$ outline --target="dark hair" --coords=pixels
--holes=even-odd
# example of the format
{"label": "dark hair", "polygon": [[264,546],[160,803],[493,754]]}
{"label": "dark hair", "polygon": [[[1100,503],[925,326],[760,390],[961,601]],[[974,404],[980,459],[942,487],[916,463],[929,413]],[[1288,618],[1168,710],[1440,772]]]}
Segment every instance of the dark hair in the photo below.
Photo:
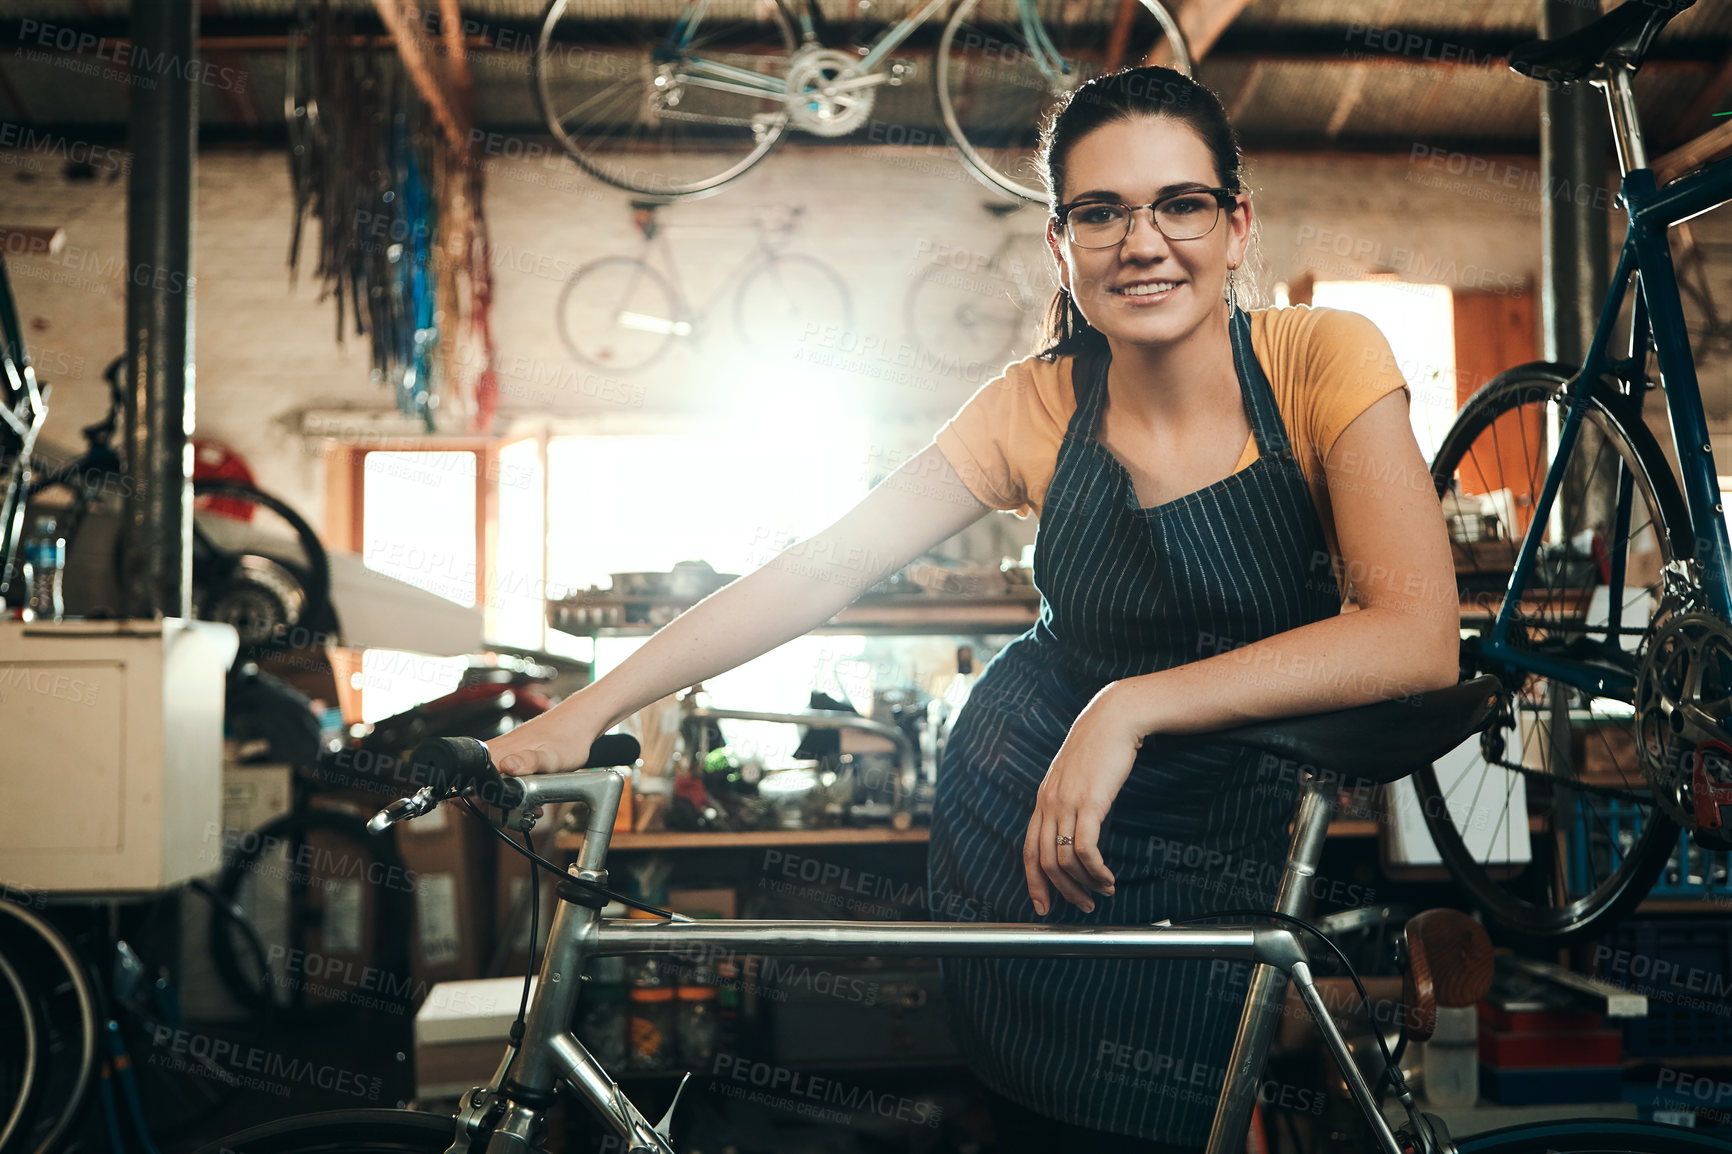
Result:
{"label": "dark hair", "polygon": [[[1049,209],[1059,205],[1069,153],[1079,141],[1102,126],[1141,117],[1164,117],[1179,121],[1191,129],[1208,148],[1217,170],[1220,186],[1236,192],[1243,190],[1243,160],[1238,140],[1215,93],[1176,70],[1148,65],[1099,76],[1083,84],[1056,110],[1040,134],[1039,160],[1048,191]],[[1045,359],[1103,346],[1104,339],[1086,320],[1068,292],[1060,287],[1049,306],[1045,326],[1049,347],[1041,354]]]}

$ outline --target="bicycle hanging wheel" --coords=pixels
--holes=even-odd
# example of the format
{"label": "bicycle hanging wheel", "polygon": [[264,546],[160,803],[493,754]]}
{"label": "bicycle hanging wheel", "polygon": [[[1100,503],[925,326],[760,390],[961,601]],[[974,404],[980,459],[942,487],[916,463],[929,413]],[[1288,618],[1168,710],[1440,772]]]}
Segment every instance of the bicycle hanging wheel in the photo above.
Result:
{"label": "bicycle hanging wheel", "polygon": [[451,1117],[401,1110],[378,1109],[337,1111],[280,1120],[257,1126],[201,1148],[197,1154],[442,1154],[453,1143],[457,1126]]}
{"label": "bicycle hanging wheel", "polygon": [[[1551,441],[1571,398],[1569,368],[1535,363],[1501,374],[1470,399],[1438,452],[1431,474],[1439,492],[1471,506],[1452,521],[1458,577],[1464,587],[1464,673],[1498,673],[1508,692],[1506,707],[1470,749],[1418,772],[1414,780],[1428,828],[1445,865],[1505,939],[1556,944],[1618,919],[1644,896],[1678,842],[1678,828],[1658,807],[1642,770],[1629,691],[1580,690],[1476,656],[1477,638],[1488,636],[1552,458]],[[1643,651],[1675,605],[1666,595],[1665,572],[1689,540],[1688,515],[1666,459],[1646,426],[1596,399],[1574,451],[1570,474],[1591,496],[1568,504],[1560,497],[1507,639],[1512,647],[1635,678]],[[1607,606],[1621,607],[1618,636],[1612,637]],[[1615,529],[1620,502],[1627,511],[1621,542]],[[1624,573],[1616,590],[1608,583],[1621,559]]]}
{"label": "bicycle hanging wheel", "polygon": [[771,255],[744,276],[735,299],[735,321],[742,343],[757,357],[792,358],[817,335],[826,332],[846,332],[852,328],[851,295],[841,275],[829,265],[805,254]]}
{"label": "bicycle hanging wheel", "polygon": [[96,1068],[99,1021],[98,996],[82,961],[61,934],[42,918],[12,903],[0,901],[0,942],[24,986],[39,1029],[36,1109],[5,1154],[47,1154],[57,1147],[80,1112]]}
{"label": "bicycle hanging wheel", "polygon": [[1057,284],[1052,275],[1050,256],[1037,236],[1022,245],[1002,244],[985,267],[957,267],[946,262],[934,263],[922,271],[907,295],[904,318],[916,346],[929,363],[954,372],[975,385],[992,378],[1011,358],[1035,349],[1043,306]]}
{"label": "bicycle hanging wheel", "polygon": [[672,285],[658,271],[634,257],[614,256],[595,260],[577,269],[564,286],[556,309],[560,337],[573,358],[600,370],[624,372],[643,367],[661,356],[676,337],[689,335],[693,327]]}
{"label": "bicycle hanging wheel", "polygon": [[1062,101],[1085,81],[1102,74],[1152,62],[1158,50],[1180,72],[1191,74],[1191,55],[1176,22],[1158,0],[1143,0],[1125,7],[1118,24],[1060,21],[1029,26],[1023,17],[1034,12],[1032,0],[961,0],[942,33],[935,83],[941,119],[968,167],[988,186],[1006,194],[1045,204],[1048,196],[1034,154],[1037,133]]}
{"label": "bicycle hanging wheel", "polygon": [[366,1009],[399,1014],[415,992],[407,963],[414,875],[405,869],[392,841],[370,835],[363,820],[349,813],[312,809],[281,818],[243,836],[226,856],[218,890],[225,902],[240,908],[265,944],[268,972],[259,972],[255,947],[241,938],[230,913],[213,908],[209,934],[214,967],[230,993],[247,1007],[330,1017]]}
{"label": "bicycle hanging wheel", "polygon": [[727,7],[727,16],[706,3],[687,4],[672,27],[641,17],[578,18],[578,0],[552,0],[542,17],[532,62],[533,86],[545,123],[580,167],[610,185],[642,195],[664,198],[710,194],[764,158],[789,123],[784,90],[797,37],[780,0],[759,0]]}
{"label": "bicycle hanging wheel", "polygon": [[1608,1119],[1532,1123],[1457,1139],[1460,1154],[1732,1154],[1732,1141],[1681,1127],[1649,1122]]}

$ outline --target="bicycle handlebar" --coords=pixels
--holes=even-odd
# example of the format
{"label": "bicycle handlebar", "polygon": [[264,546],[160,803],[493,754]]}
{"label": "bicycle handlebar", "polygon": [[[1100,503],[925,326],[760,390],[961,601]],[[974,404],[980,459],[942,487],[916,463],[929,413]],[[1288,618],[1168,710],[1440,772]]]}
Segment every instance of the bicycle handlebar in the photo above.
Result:
{"label": "bicycle handlebar", "polygon": [[[416,747],[411,759],[416,765],[426,767],[426,782],[438,793],[476,794],[493,803],[510,809],[523,794],[515,776],[501,774],[494,766],[486,746],[479,740],[468,737],[446,737],[428,740]],[[637,759],[640,749],[638,740],[629,734],[606,734],[594,741],[580,769],[628,765]]]}

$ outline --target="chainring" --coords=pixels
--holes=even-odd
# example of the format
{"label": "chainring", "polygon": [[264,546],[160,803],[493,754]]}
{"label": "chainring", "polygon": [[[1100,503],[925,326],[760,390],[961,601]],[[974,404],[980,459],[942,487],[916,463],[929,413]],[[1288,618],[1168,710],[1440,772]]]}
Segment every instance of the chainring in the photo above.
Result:
{"label": "chainring", "polygon": [[796,51],[792,56],[785,88],[788,118],[793,126],[817,136],[836,137],[848,135],[860,127],[870,116],[875,103],[876,88],[870,84],[837,90],[836,86],[862,79],[857,58],[839,50],[808,46]]}
{"label": "chainring", "polygon": [[1697,819],[1693,794],[1699,747],[1709,775],[1724,781],[1732,766],[1714,747],[1728,741],[1732,720],[1732,626],[1706,612],[1684,612],[1670,616],[1651,638],[1638,669],[1634,699],[1636,737],[1644,775],[1652,786],[1655,801],[1669,817],[1693,833],[1698,843],[1710,849],[1732,849],[1732,828],[1705,829]]}

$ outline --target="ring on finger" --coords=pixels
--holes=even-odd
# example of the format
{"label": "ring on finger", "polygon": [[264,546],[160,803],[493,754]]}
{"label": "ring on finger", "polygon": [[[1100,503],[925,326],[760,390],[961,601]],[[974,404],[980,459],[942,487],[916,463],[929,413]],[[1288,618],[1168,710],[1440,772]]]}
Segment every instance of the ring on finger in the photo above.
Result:
{"label": "ring on finger", "polygon": [[1074,837],[1067,835],[1059,835],[1056,840],[1056,844],[1060,846],[1066,846],[1074,844]]}

